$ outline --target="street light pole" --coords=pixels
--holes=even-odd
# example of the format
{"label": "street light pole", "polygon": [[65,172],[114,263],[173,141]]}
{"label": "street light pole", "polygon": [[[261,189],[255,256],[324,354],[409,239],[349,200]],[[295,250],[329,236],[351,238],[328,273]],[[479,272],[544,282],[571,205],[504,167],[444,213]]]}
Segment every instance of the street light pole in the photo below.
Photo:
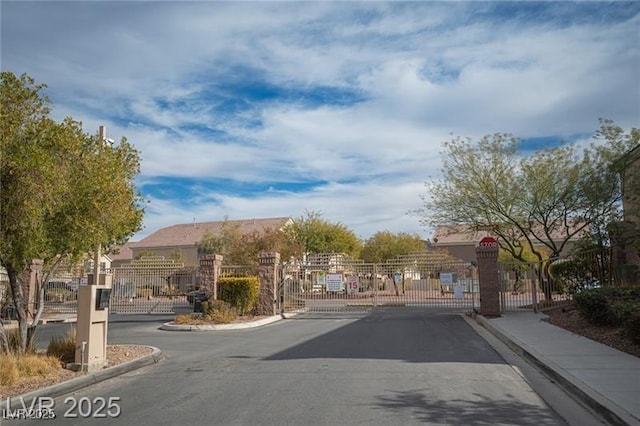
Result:
{"label": "street light pole", "polygon": [[[100,267],[101,249],[101,245],[102,244],[98,243],[95,248],[94,259],[93,277],[94,279],[92,285],[100,285]],[[101,148],[106,138],[106,126],[99,126],[99,143],[101,144]]]}

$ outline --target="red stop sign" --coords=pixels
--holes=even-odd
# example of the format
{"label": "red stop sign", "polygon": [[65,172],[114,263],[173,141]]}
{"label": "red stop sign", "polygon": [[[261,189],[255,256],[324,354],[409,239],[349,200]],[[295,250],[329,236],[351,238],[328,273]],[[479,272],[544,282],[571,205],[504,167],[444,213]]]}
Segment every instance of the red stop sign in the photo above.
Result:
{"label": "red stop sign", "polygon": [[485,248],[496,248],[498,247],[498,243],[496,239],[492,237],[483,237],[479,243],[479,246]]}

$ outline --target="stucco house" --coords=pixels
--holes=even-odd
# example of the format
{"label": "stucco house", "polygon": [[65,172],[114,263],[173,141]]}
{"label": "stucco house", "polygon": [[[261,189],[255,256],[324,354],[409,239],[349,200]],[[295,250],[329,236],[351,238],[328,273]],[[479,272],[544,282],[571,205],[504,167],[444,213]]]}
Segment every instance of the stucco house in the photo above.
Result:
{"label": "stucco house", "polygon": [[622,159],[624,166],[622,174],[622,189],[624,217],[625,221],[634,223],[640,227],[640,144],[631,149]]}
{"label": "stucco house", "polygon": [[612,243],[614,264],[617,270],[622,272],[621,277],[623,281],[636,285],[640,284],[640,164],[640,143],[620,158],[622,187],[623,221],[611,223],[608,227]]}
{"label": "stucco house", "polygon": [[234,220],[179,224],[161,228],[137,242],[131,242],[119,247],[111,254],[114,268],[126,263],[145,254],[152,254],[156,256],[173,257],[179,257],[186,267],[198,265],[198,244],[206,234],[215,235],[220,234],[224,226],[238,226],[241,233],[246,234],[257,231],[262,232],[268,229],[276,229],[280,230],[293,223],[293,219],[289,217],[270,218]]}

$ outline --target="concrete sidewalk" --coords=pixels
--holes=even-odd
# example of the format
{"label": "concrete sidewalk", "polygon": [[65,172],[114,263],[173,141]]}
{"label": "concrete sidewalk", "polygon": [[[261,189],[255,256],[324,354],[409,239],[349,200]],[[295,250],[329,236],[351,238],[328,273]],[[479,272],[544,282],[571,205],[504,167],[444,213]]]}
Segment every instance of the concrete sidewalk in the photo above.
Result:
{"label": "concrete sidewalk", "polygon": [[640,425],[640,359],[633,356],[588,339],[543,321],[546,315],[530,312],[509,312],[501,317],[488,319],[478,315],[475,320],[483,326],[517,353],[541,369],[565,389],[588,405],[610,423],[617,425]]}

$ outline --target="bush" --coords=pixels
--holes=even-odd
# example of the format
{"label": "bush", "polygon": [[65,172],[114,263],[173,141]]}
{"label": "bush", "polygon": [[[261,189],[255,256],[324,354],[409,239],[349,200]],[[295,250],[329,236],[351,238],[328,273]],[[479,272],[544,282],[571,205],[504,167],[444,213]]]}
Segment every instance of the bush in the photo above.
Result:
{"label": "bush", "polygon": [[[9,348],[9,352],[13,354],[17,354],[21,351],[20,346],[20,340],[19,336],[20,331],[19,328],[14,328],[10,329],[5,329],[6,336],[8,341]],[[32,354],[36,352],[36,348],[35,339],[32,339],[31,346],[27,348],[27,353],[32,353]]]}
{"label": "bush", "polygon": [[233,322],[237,319],[237,313],[236,309],[226,302],[219,300],[212,300],[208,302],[208,306],[207,311],[203,310],[205,320],[215,323],[220,324],[225,324]]}
{"label": "bush", "polygon": [[203,324],[206,322],[201,314],[183,314],[181,315],[177,315],[174,320],[174,324],[179,325],[194,325]]}
{"label": "bush", "polygon": [[218,280],[218,298],[229,303],[233,307],[239,310],[241,315],[254,308],[258,300],[259,294],[259,279],[256,277],[225,277]]}
{"label": "bush", "polygon": [[611,325],[616,321],[610,305],[610,302],[605,293],[599,289],[593,289],[595,290],[583,291],[575,294],[574,297],[576,308],[580,315],[592,324],[601,325]]}
{"label": "bush", "polygon": [[640,308],[637,304],[636,309],[628,315],[623,323],[623,332],[630,340],[636,344],[640,344]]}
{"label": "bush", "polygon": [[76,300],[77,296],[75,292],[62,288],[54,288],[46,290],[45,300],[49,302],[54,302],[61,303]]}
{"label": "bush", "polygon": [[581,316],[591,323],[599,325],[611,325],[622,326],[633,313],[640,311],[640,288],[603,287],[579,292],[574,295],[574,299],[577,309]]}
{"label": "bush", "polygon": [[613,321],[615,325],[623,325],[631,315],[635,312],[640,312],[640,300],[635,301],[633,300],[619,300],[611,303],[611,309],[614,317],[614,321]]}
{"label": "bush", "polygon": [[66,335],[60,337],[54,336],[51,339],[46,352],[48,356],[54,357],[64,364],[73,362],[75,361],[76,341],[76,333],[75,328],[71,328],[64,334]]}
{"label": "bush", "polygon": [[137,287],[136,290],[136,298],[139,298],[148,299],[153,296],[154,292],[153,288],[148,286],[144,286],[146,287]]}
{"label": "bush", "polygon": [[238,315],[236,309],[226,302],[219,300],[210,300],[207,302],[203,302],[201,306],[202,310],[202,313],[198,313],[179,315],[174,319],[174,324],[181,325],[196,325],[212,323],[219,324],[225,324],[230,323],[236,320]]}

